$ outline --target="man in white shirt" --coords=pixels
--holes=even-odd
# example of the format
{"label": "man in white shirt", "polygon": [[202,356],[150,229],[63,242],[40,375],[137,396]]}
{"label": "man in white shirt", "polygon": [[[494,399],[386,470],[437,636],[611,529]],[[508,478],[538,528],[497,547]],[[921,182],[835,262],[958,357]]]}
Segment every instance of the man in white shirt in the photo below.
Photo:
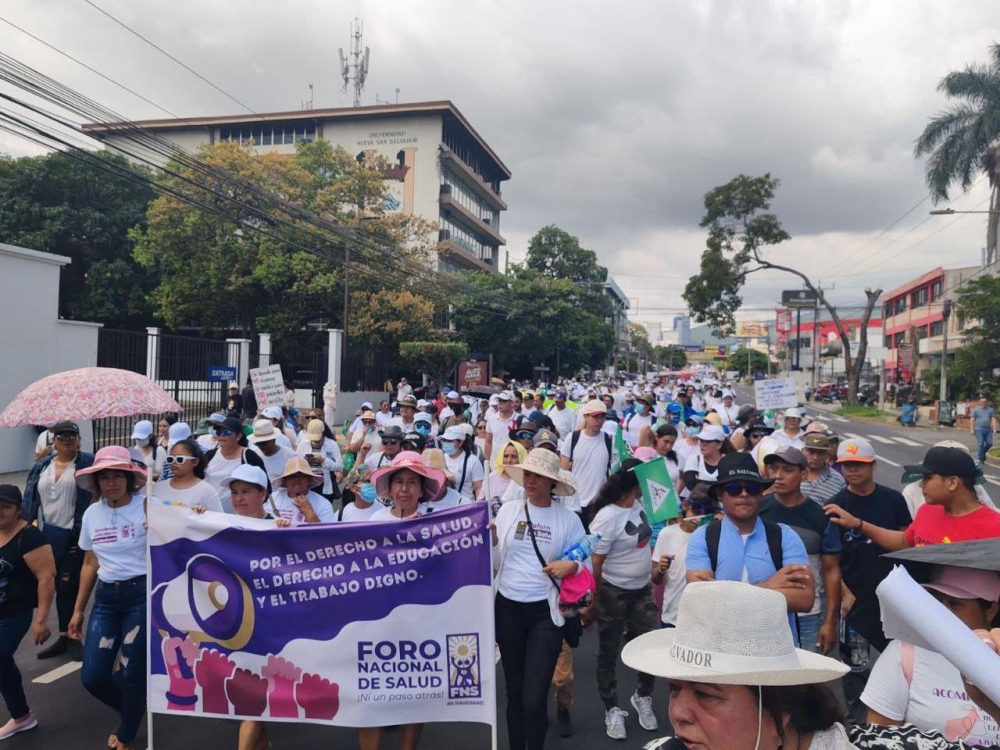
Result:
{"label": "man in white shirt", "polygon": [[409,385],[407,379],[404,377],[400,379],[397,391],[396,400],[399,404],[404,398],[413,394],[412,386]]}
{"label": "man in white shirt", "polygon": [[803,416],[802,411],[797,408],[790,408],[785,410],[782,420],[782,428],[773,432],[770,437],[781,445],[788,445],[803,450],[805,446],[804,439],[804,434],[801,429],[801,424]]}
{"label": "man in white shirt", "polygon": [[496,395],[497,405],[497,412],[488,414],[486,420],[487,432],[485,438],[484,452],[488,460],[488,466],[492,466],[496,458],[509,438],[510,431],[516,427],[516,416],[514,412],[514,401],[513,394],[508,391],[503,391]]}
{"label": "man in white shirt", "polygon": [[269,479],[273,479],[282,475],[289,459],[296,458],[296,453],[291,448],[279,443],[280,433],[271,420],[262,418],[254,422],[253,432],[247,439],[250,444],[250,448],[261,456]]}
{"label": "man in white shirt", "polygon": [[554,403],[546,413],[552,421],[561,438],[564,437],[574,430],[576,426],[577,416],[575,410],[571,408],[567,404],[567,391],[559,389],[554,393]]}
{"label": "man in white shirt", "polygon": [[540,409],[535,403],[535,399],[536,397],[534,393],[530,391],[524,391],[522,394],[522,403],[521,412],[523,416],[527,417],[537,409]]}
{"label": "man in white shirt", "polygon": [[[591,400],[581,408],[584,424],[581,430],[569,433],[560,442],[561,468],[572,473],[577,492],[565,498],[564,503],[567,507],[581,515],[581,521],[586,517],[588,507],[597,495],[607,478],[612,456],[613,442],[610,435],[602,431],[606,421],[607,409],[604,403],[598,400]],[[589,525],[584,521],[585,528]]]}
{"label": "man in white shirt", "polygon": [[714,410],[720,417],[722,426],[732,431],[738,424],[739,407],[734,402],[733,395],[727,392],[723,394],[722,403],[716,405]]}

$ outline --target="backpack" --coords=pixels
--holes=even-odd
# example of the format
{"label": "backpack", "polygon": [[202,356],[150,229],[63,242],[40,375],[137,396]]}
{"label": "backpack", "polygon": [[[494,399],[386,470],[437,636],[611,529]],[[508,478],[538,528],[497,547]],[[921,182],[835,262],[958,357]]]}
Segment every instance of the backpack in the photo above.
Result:
{"label": "backpack", "polygon": [[[780,570],[783,566],[782,533],[781,527],[777,524],[762,519],[771,559],[776,571]],[[714,521],[706,527],[706,541],[713,574],[718,566],[718,556],[722,527],[722,521]]]}
{"label": "backpack", "polygon": [[[605,439],[605,445],[608,452],[608,459],[606,473],[610,473],[611,459],[613,454],[612,439],[609,433],[603,432],[602,433]],[[572,432],[571,437],[569,459],[572,464],[574,450],[580,438],[581,430]]]}

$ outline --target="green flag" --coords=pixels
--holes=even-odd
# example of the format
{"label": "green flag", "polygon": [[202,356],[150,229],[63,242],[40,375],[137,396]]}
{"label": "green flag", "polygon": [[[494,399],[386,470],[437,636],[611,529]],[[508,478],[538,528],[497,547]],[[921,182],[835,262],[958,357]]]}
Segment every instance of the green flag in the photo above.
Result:
{"label": "green flag", "polygon": [[665,460],[662,456],[638,466],[634,469],[642,491],[643,498],[650,524],[662,523],[679,515],[679,505],[673,484]]}
{"label": "green flag", "polygon": [[623,461],[633,456],[624,438],[622,426],[618,425],[614,439],[614,443],[609,470],[610,473],[616,472]]}

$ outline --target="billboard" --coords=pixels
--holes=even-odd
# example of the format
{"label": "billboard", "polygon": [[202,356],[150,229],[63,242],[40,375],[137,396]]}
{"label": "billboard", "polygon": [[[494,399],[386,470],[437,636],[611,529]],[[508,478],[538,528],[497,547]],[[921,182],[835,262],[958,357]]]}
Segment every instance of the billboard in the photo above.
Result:
{"label": "billboard", "polygon": [[813,308],[818,304],[818,297],[816,293],[810,290],[801,289],[799,290],[787,290],[782,292],[782,305],[786,307]]}
{"label": "billboard", "polygon": [[489,385],[489,362],[485,360],[470,360],[459,364],[458,369],[458,384],[459,388],[465,387],[484,386]]}
{"label": "billboard", "polygon": [[769,334],[767,323],[766,321],[743,321],[737,323],[737,337],[742,338],[767,338]]}

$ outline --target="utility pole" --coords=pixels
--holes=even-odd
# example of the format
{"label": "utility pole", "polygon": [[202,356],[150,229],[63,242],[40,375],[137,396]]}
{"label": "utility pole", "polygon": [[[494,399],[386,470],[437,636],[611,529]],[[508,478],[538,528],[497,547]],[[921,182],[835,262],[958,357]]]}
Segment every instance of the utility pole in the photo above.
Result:
{"label": "utility pole", "polygon": [[[811,391],[815,394],[817,386],[817,377],[819,354],[818,342],[819,324],[818,318],[819,304],[818,298],[814,307],[812,352],[813,350],[813,362],[811,384],[812,382]],[[819,297],[823,296],[821,283],[818,287]]]}
{"label": "utility pole", "polygon": [[347,360],[349,345],[349,327],[348,323],[349,317],[349,298],[350,294],[349,277],[349,271],[351,247],[351,236],[349,233],[345,239],[344,249],[345,255],[345,259],[343,268],[344,280],[343,303],[343,331],[340,380],[342,390],[346,390]]}
{"label": "utility pole", "polygon": [[942,410],[941,405],[947,401],[947,367],[948,345],[948,335],[949,319],[952,311],[953,301],[945,299],[942,312],[943,318],[942,353],[940,376],[940,386],[938,416],[938,423],[942,425]]}

